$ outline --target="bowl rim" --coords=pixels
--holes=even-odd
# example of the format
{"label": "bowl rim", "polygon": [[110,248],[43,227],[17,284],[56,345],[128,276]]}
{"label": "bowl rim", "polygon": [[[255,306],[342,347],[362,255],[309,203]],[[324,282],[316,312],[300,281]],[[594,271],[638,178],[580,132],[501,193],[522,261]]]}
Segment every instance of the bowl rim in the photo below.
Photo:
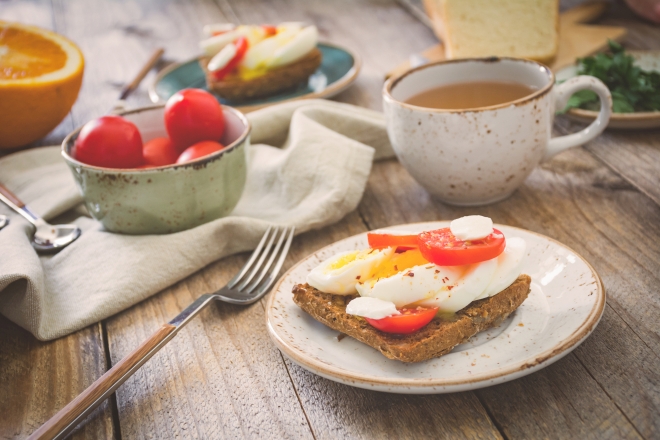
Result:
{"label": "bowl rim", "polygon": [[[208,162],[214,161],[217,158],[236,149],[247,141],[252,130],[250,122],[242,112],[233,107],[220,104],[223,111],[228,111],[234,114],[244,124],[244,129],[240,136],[234,141],[221,150],[185,163],[146,168],[109,168],[82,163],[69,154],[69,145],[73,146],[73,142],[86,123],[78,127],[66,136],[61,145],[61,153],[65,160],[73,165],[92,170],[115,173],[145,173],[164,170],[193,167],[197,167]],[[165,107],[165,103],[157,104],[139,107],[132,109],[119,111],[108,115],[122,116],[154,110]]]}

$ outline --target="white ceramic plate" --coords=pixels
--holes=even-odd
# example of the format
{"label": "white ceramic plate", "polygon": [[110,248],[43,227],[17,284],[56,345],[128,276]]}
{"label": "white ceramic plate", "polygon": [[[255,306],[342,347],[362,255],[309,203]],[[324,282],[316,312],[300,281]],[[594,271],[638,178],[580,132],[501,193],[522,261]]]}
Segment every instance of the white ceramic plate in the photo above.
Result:
{"label": "white ceramic plate", "polygon": [[[653,112],[621,113],[613,113],[608,124],[608,128],[627,129],[660,128],[660,111]],[[627,51],[635,60],[636,65],[645,70],[660,72],[660,51]],[[571,109],[566,113],[569,118],[584,123],[590,123],[597,118],[598,112],[580,109]],[[574,64],[562,69],[556,73],[556,81],[563,81],[577,75],[577,68]]]}
{"label": "white ceramic plate", "polygon": [[[567,247],[547,237],[525,230],[502,225],[495,225],[508,237],[519,236],[526,240],[528,254],[522,271],[532,277],[532,287],[529,297],[502,325],[479,334],[442,357],[415,364],[409,364],[386,358],[376,350],[349,337],[338,340],[338,333],[316,321],[293,302],[291,290],[294,284],[305,282],[307,274],[322,261],[340,251],[368,248],[366,234],[361,234],[339,241],[312,254],[290,269],[282,278],[271,294],[267,306],[267,324],[270,335],[277,347],[291,360],[309,371],[334,381],[357,387],[389,392],[412,394],[428,394],[456,392],[480,388],[512,380],[534,372],[560,359],[579,345],[594,329],[602,315],[605,303],[605,293],[600,279],[594,270],[583,258]],[[448,226],[450,222],[432,222],[396,226],[392,228],[419,232]]]}

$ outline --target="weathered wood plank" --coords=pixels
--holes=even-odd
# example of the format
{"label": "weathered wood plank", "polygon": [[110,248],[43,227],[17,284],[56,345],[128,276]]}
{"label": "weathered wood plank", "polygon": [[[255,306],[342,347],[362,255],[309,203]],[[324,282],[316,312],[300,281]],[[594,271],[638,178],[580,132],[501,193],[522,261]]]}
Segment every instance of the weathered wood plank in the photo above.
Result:
{"label": "weathered wood plank", "polygon": [[[213,304],[183,330],[159,353],[146,364],[118,390],[117,396],[122,433],[130,437],[187,438],[280,438],[284,437],[311,438],[311,434],[279,354],[269,341],[265,328],[263,308],[258,304],[246,308],[225,304]],[[242,256],[223,261],[206,269],[184,282],[129,310],[108,322],[109,339],[113,363],[128,353],[161,324],[177,314],[200,294],[218,288],[227,281],[246,259]]]}
{"label": "weathered wood plank", "polygon": [[[68,336],[49,342],[39,342],[29,333],[0,315],[0,409],[0,439],[25,438],[40,426],[105,372],[106,363],[100,323]],[[72,438],[77,439],[87,438],[108,439],[113,438],[113,425],[110,407],[106,402],[91,415],[74,433]]]}
{"label": "weathered wood plank", "polygon": [[[576,149],[560,155],[533,173],[522,188],[506,201],[482,208],[456,208],[434,201],[394,160],[375,165],[359,210],[370,228],[379,228],[394,224],[452,218],[475,213],[490,216],[497,222],[521,227],[547,235],[569,245],[592,263],[603,279],[608,295],[608,305],[603,324],[577,351],[551,370],[538,372],[532,375],[478,394],[506,435],[514,437],[570,437],[578,433],[604,433],[615,439],[618,435],[653,437],[660,427],[660,371],[651,365],[658,365],[660,349],[657,326],[660,315],[657,296],[648,294],[660,288],[660,208],[583,150]],[[536,386],[540,376],[548,376],[547,382],[555,385],[544,390]],[[503,395],[509,404],[505,410],[498,411]],[[551,414],[552,426],[544,419]],[[566,382],[556,384],[561,377]],[[559,373],[554,370],[563,366]]]}
{"label": "weathered wood plank", "polygon": [[[660,130],[641,130],[633,131],[611,130],[584,147],[591,153],[602,161],[657,204],[660,204]],[[583,127],[577,124],[562,123],[562,132],[573,132]]]}
{"label": "weathered wood plank", "polygon": [[[598,138],[584,147],[658,204],[660,203],[660,131],[656,130],[608,130]],[[660,50],[660,27],[649,22],[643,21],[621,2],[612,2],[609,9],[603,17],[598,20],[598,24],[621,26],[628,28],[627,37],[622,42],[627,49],[654,50]],[[573,132],[583,127],[579,124],[573,124],[565,118],[561,118],[558,125],[562,133]],[[579,2],[564,0],[562,5]]]}

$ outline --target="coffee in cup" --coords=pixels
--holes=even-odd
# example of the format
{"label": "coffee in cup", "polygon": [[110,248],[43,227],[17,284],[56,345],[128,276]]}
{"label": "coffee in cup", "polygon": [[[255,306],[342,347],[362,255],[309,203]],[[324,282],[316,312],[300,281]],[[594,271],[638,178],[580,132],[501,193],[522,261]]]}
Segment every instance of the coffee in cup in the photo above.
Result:
{"label": "coffee in cup", "polygon": [[[443,61],[418,67],[386,82],[383,91],[385,113],[389,138],[400,162],[427,191],[441,200],[451,204],[468,206],[494,203],[507,197],[517,189],[539,163],[568,148],[581,145],[593,139],[605,129],[611,113],[611,95],[606,86],[593,76],[578,76],[556,86],[553,73],[545,66],[533,61],[510,58],[487,58]],[[597,119],[585,129],[574,134],[551,138],[555,111],[563,108],[571,95],[582,89],[593,90],[601,99],[601,109]]]}

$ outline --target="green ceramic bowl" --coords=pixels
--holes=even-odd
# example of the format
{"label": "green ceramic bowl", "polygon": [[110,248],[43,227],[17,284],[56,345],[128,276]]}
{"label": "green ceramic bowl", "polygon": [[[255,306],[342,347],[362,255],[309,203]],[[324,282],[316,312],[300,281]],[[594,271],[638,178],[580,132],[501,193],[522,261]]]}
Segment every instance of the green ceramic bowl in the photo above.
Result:
{"label": "green ceramic bowl", "polygon": [[[223,106],[226,123],[225,133],[220,141],[226,148],[215,153],[184,164],[145,169],[110,169],[83,164],[72,157],[71,150],[82,127],[67,135],[62,145],[62,155],[72,172],[90,215],[101,223],[107,231],[129,234],[159,234],[176,232],[194,227],[229,214],[237,204],[245,185],[247,169],[247,151],[251,127],[244,115],[235,109]],[[163,119],[164,105],[157,105],[124,112],[120,115],[136,124],[141,133],[144,143],[154,138],[166,135]]]}

